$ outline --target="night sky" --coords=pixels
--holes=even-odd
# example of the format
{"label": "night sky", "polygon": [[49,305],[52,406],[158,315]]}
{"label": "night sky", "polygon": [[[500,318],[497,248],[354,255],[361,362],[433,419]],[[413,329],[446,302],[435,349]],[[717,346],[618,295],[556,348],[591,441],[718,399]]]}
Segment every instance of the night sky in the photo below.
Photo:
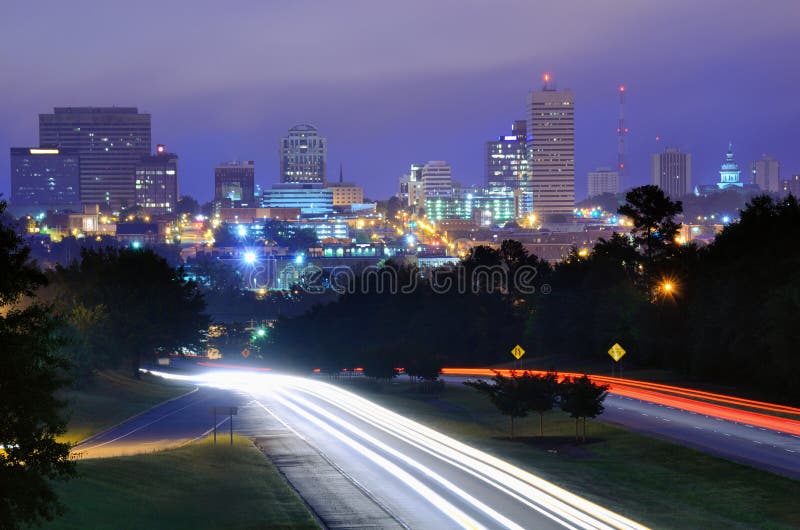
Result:
{"label": "night sky", "polygon": [[597,166],[613,166],[616,161],[617,87],[626,85],[628,141],[626,186],[649,182],[650,155],[670,144],[693,153],[693,183],[714,181],[730,139],[743,170],[765,151],[780,159],[784,179],[800,169],[800,1],[600,0],[560,2],[516,1],[334,1],[36,2],[5,0],[0,5],[0,192],[9,195],[9,147],[36,145],[38,114],[59,106],[134,106],[153,115],[153,143],[164,143],[180,156],[180,191],[209,201],[213,193],[213,165],[234,158],[256,160],[256,182],[266,187],[278,180],[278,139],[295,123],[312,122],[329,141],[329,178],[334,179],[342,162],[346,179],[362,184],[372,200],[394,194],[398,179],[411,162],[442,158],[452,164],[454,178],[468,184],[484,182],[483,143],[509,130],[512,120],[525,118],[527,91],[540,87],[542,72],[551,72],[559,87],[575,90],[577,197],[586,195],[586,172]]}

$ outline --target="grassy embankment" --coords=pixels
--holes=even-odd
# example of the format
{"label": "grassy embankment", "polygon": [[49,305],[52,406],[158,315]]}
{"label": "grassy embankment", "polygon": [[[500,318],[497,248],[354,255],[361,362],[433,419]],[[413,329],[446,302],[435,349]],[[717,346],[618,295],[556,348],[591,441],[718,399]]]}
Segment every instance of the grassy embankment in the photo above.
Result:
{"label": "grassy embankment", "polygon": [[[44,526],[57,529],[104,529],[241,528],[317,528],[316,523],[302,502],[263,455],[246,439],[237,437],[233,447],[222,444],[215,446],[205,440],[172,450],[134,456],[78,461],[78,478],[65,483],[54,483],[58,496],[67,508],[65,515]],[[62,440],[78,441],[164,401],[191,391],[193,386],[169,381],[143,374],[140,381],[122,373],[105,372],[97,375],[92,384],[83,389],[66,391],[63,397],[69,401],[70,423]]]}
{"label": "grassy embankment", "polygon": [[78,462],[79,479],[55,485],[59,498],[67,507],[67,514],[45,526],[55,529],[94,529],[101,530],[194,528],[267,529],[291,528],[297,529],[318,527],[308,510],[275,469],[249,440],[237,436],[233,447],[223,444],[215,446],[207,439],[176,449],[142,455],[82,461]]}
{"label": "grassy embankment", "polygon": [[508,418],[500,415],[487,399],[470,388],[449,384],[441,395],[432,398],[409,392],[409,385],[401,380],[388,385],[382,393],[359,390],[356,385],[348,386],[365,397],[482,450],[489,452],[582,496],[655,528],[800,528],[800,482],[716,457],[688,448],[589,420],[587,424],[588,444],[574,444],[575,421],[560,411],[547,413],[544,420],[544,439],[538,438],[538,415],[522,418],[516,424],[517,438],[509,440]]}

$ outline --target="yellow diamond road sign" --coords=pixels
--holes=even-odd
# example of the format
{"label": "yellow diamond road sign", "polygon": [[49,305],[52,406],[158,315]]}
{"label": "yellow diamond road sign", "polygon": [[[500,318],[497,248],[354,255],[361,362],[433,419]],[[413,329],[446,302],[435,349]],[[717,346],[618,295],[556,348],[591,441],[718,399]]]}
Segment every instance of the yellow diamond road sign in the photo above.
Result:
{"label": "yellow diamond road sign", "polygon": [[616,343],[609,349],[608,353],[613,359],[613,360],[617,362],[625,355],[626,351],[622,348],[620,344]]}
{"label": "yellow diamond road sign", "polygon": [[511,351],[512,355],[518,360],[525,354],[525,350],[519,345],[516,345]]}

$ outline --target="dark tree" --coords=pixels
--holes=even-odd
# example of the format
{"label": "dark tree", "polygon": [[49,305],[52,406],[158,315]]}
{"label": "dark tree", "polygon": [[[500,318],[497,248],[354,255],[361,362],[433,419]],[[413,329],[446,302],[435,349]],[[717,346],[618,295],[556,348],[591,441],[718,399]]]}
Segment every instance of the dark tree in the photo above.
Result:
{"label": "dark tree", "polygon": [[[56,353],[62,341],[57,337],[57,325],[49,309],[28,299],[24,308],[18,305],[23,298],[32,296],[34,289],[45,284],[45,278],[29,260],[29,250],[14,231],[0,222],[0,306],[4,307],[0,315],[0,419],[0,502],[0,528],[16,528],[51,519],[63,510],[50,486],[50,480],[62,480],[74,475],[74,465],[68,459],[70,445],[56,442],[55,437],[65,431],[66,421],[61,414],[64,403],[53,395],[68,382],[64,375],[69,364]],[[0,201],[0,217],[5,210],[6,204]]]}
{"label": "dark tree", "polygon": [[493,383],[489,383],[483,380],[468,381],[464,383],[467,386],[471,387],[488,396],[491,401],[500,412],[502,414],[509,417],[510,423],[510,437],[514,438],[514,427],[515,419],[527,416],[528,406],[523,389],[515,376],[505,377],[498,373],[493,377]]}
{"label": "dark tree", "polygon": [[582,441],[586,442],[586,417],[594,418],[604,411],[603,402],[607,394],[608,385],[596,385],[584,374],[581,378],[566,378],[560,385],[560,408],[576,420],[576,440],[579,440],[579,419],[583,419]]}
{"label": "dark tree", "polygon": [[558,391],[558,382],[555,374],[549,373],[541,375],[525,372],[522,376],[518,378],[518,383],[522,395],[528,409],[536,412],[539,416],[539,434],[543,437],[543,416],[545,412],[552,410]]}
{"label": "dark tree", "polygon": [[619,208],[618,213],[631,219],[634,226],[632,231],[635,241],[646,257],[648,262],[660,257],[675,248],[675,238],[681,225],[675,221],[675,217],[682,212],[682,203],[678,201],[672,201],[657,185],[645,185],[630,190],[626,195],[626,203]]}
{"label": "dark tree", "polygon": [[132,369],[134,376],[138,378],[140,359],[159,349],[175,350],[199,344],[202,331],[207,328],[209,320],[204,313],[205,303],[194,282],[184,280],[182,271],[171,268],[164,259],[149,250],[107,249],[83,251],[80,263],[74,263],[68,267],[58,267],[53,276],[61,303],[68,306],[77,302],[89,307],[103,306],[107,312],[108,336],[112,338],[117,363],[127,363]]}
{"label": "dark tree", "polygon": [[177,214],[183,214],[194,215],[200,210],[200,206],[197,200],[192,197],[188,195],[182,195],[177,204]]}

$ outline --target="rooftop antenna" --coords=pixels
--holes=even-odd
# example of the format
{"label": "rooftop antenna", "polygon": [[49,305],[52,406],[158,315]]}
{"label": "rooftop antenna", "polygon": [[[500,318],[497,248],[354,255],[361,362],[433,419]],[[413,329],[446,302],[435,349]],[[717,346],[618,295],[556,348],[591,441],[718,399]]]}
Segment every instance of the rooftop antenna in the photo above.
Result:
{"label": "rooftop antenna", "polygon": [[625,124],[624,104],[625,102],[625,86],[621,85],[619,88],[619,112],[617,133],[618,135],[618,162],[617,166],[620,182],[623,180],[625,169],[624,151],[625,143],[625,137],[629,131]]}
{"label": "rooftop antenna", "polygon": [[543,91],[552,90],[551,81],[551,74],[549,73],[544,73],[543,76]]}
{"label": "rooftop antenna", "polygon": [[343,174],[342,163],[340,162],[339,180],[339,183],[343,183]]}

